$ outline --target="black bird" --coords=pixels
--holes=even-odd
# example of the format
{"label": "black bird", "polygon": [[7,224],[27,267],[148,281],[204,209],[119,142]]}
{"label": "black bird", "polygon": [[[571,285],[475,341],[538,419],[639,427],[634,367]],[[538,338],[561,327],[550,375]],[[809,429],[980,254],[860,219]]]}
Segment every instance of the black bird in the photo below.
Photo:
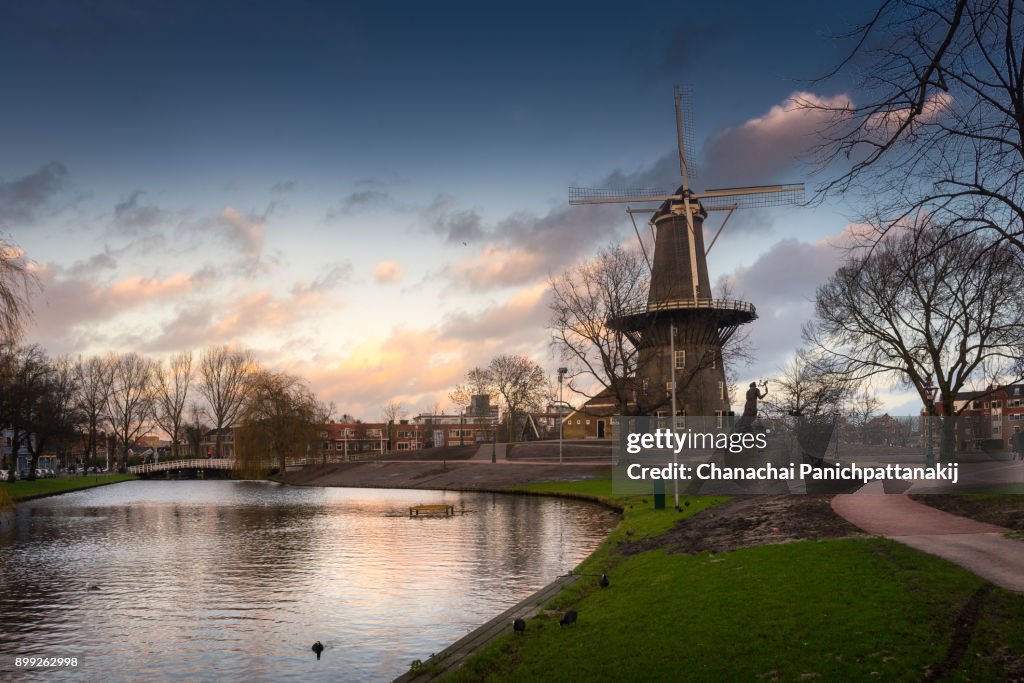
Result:
{"label": "black bird", "polygon": [[601,588],[605,588],[609,587],[610,583],[606,573],[602,573],[599,583]]}
{"label": "black bird", "polygon": [[314,653],[315,651],[318,660],[320,660],[322,651],[324,650],[324,647],[320,641],[316,641],[311,648]]}
{"label": "black bird", "polygon": [[560,626],[564,626],[570,624],[574,624],[577,620],[578,614],[576,610],[568,610],[560,621]]}
{"label": "black bird", "polygon": [[526,623],[524,619],[520,618],[516,618],[513,622],[513,628],[515,632],[520,633],[524,633],[526,629]]}

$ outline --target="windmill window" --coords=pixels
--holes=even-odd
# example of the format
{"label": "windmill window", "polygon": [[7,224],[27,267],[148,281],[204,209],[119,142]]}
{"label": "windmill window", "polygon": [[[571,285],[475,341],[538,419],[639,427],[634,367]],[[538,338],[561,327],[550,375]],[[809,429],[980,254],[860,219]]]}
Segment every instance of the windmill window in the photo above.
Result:
{"label": "windmill window", "polygon": [[719,392],[721,400],[725,400],[726,396],[725,395],[725,386],[724,382],[718,382]]}
{"label": "windmill window", "polygon": [[685,369],[686,350],[676,350],[675,353],[675,369]]}

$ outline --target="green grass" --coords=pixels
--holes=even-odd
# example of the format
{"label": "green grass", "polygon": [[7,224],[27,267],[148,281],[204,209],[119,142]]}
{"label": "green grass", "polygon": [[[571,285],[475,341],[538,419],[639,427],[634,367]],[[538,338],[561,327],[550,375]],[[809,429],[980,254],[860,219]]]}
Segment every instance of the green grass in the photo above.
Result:
{"label": "green grass", "polygon": [[[883,539],[860,538],[763,546],[715,556],[668,555],[661,549],[623,559],[611,574],[612,587],[580,595],[572,605],[580,614],[577,625],[560,629],[557,614],[531,619],[524,637],[506,636],[489,645],[449,680],[709,680],[919,680],[944,659],[958,614],[983,580],[947,562]],[[998,664],[987,656],[1003,647],[1019,656],[1024,650],[1024,597],[996,589],[988,597],[969,650],[952,676],[993,681],[1004,678]],[[559,610],[571,603],[560,600]]]}
{"label": "green grass", "polygon": [[653,495],[623,495],[613,493],[610,473],[608,478],[570,482],[549,482],[529,485],[512,489],[518,491],[566,495],[592,500],[613,506],[623,511],[623,520],[613,532],[599,551],[607,550],[628,536],[635,540],[660,534],[668,530],[679,521],[708,507],[726,501],[728,497],[693,497],[681,496],[680,503],[685,507],[681,513],[674,510],[671,492],[667,497],[667,508],[663,510],[653,509]]}
{"label": "green grass", "polygon": [[135,475],[127,474],[97,474],[99,475],[75,476],[58,478],[40,479],[34,481],[22,480],[0,484],[14,501],[23,500],[36,497],[61,493],[113,483],[135,479]]}
{"label": "green grass", "polygon": [[[518,490],[593,498],[623,509],[623,520],[602,546],[576,569],[584,577],[561,592],[540,616],[529,620],[526,635],[508,634],[491,643],[445,680],[453,681],[788,680],[921,680],[945,659],[958,616],[984,580],[948,562],[881,538],[857,538],[772,545],[715,555],[686,556],[659,549],[624,557],[618,543],[657,535],[696,512],[727,499],[693,497],[684,511],[654,510],[650,496],[614,496],[609,479],[591,481],[531,485]],[[969,649],[943,680],[1002,680],[1024,657],[1024,597],[996,588],[986,597]],[[579,611],[579,623],[563,629],[557,624],[562,611],[572,608]],[[604,591],[597,586],[597,576],[607,570],[613,585]]]}

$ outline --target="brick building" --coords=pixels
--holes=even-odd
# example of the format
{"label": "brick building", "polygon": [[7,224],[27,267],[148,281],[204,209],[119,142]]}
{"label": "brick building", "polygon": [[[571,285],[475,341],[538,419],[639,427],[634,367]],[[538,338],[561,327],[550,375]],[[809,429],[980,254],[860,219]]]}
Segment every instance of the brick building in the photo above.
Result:
{"label": "brick building", "polygon": [[[1015,384],[989,388],[985,391],[972,391],[958,393],[954,398],[956,409],[960,412],[956,421],[957,443],[958,450],[965,451],[991,450],[1002,451],[1012,451],[1011,440],[1015,434],[1024,430],[1024,384]],[[937,402],[936,412],[942,415],[941,404]]]}

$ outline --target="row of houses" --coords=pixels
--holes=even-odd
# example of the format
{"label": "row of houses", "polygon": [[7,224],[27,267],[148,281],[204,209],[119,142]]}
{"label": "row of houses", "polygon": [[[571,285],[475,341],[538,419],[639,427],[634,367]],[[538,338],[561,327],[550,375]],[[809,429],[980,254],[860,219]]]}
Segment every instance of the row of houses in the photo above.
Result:
{"label": "row of houses", "polygon": [[[960,451],[997,450],[1011,452],[1014,448],[1014,436],[1024,430],[1024,383],[990,387],[986,390],[962,392],[955,395],[954,404],[960,416],[956,421],[957,444]],[[941,403],[936,403],[936,412],[941,415]]]}

